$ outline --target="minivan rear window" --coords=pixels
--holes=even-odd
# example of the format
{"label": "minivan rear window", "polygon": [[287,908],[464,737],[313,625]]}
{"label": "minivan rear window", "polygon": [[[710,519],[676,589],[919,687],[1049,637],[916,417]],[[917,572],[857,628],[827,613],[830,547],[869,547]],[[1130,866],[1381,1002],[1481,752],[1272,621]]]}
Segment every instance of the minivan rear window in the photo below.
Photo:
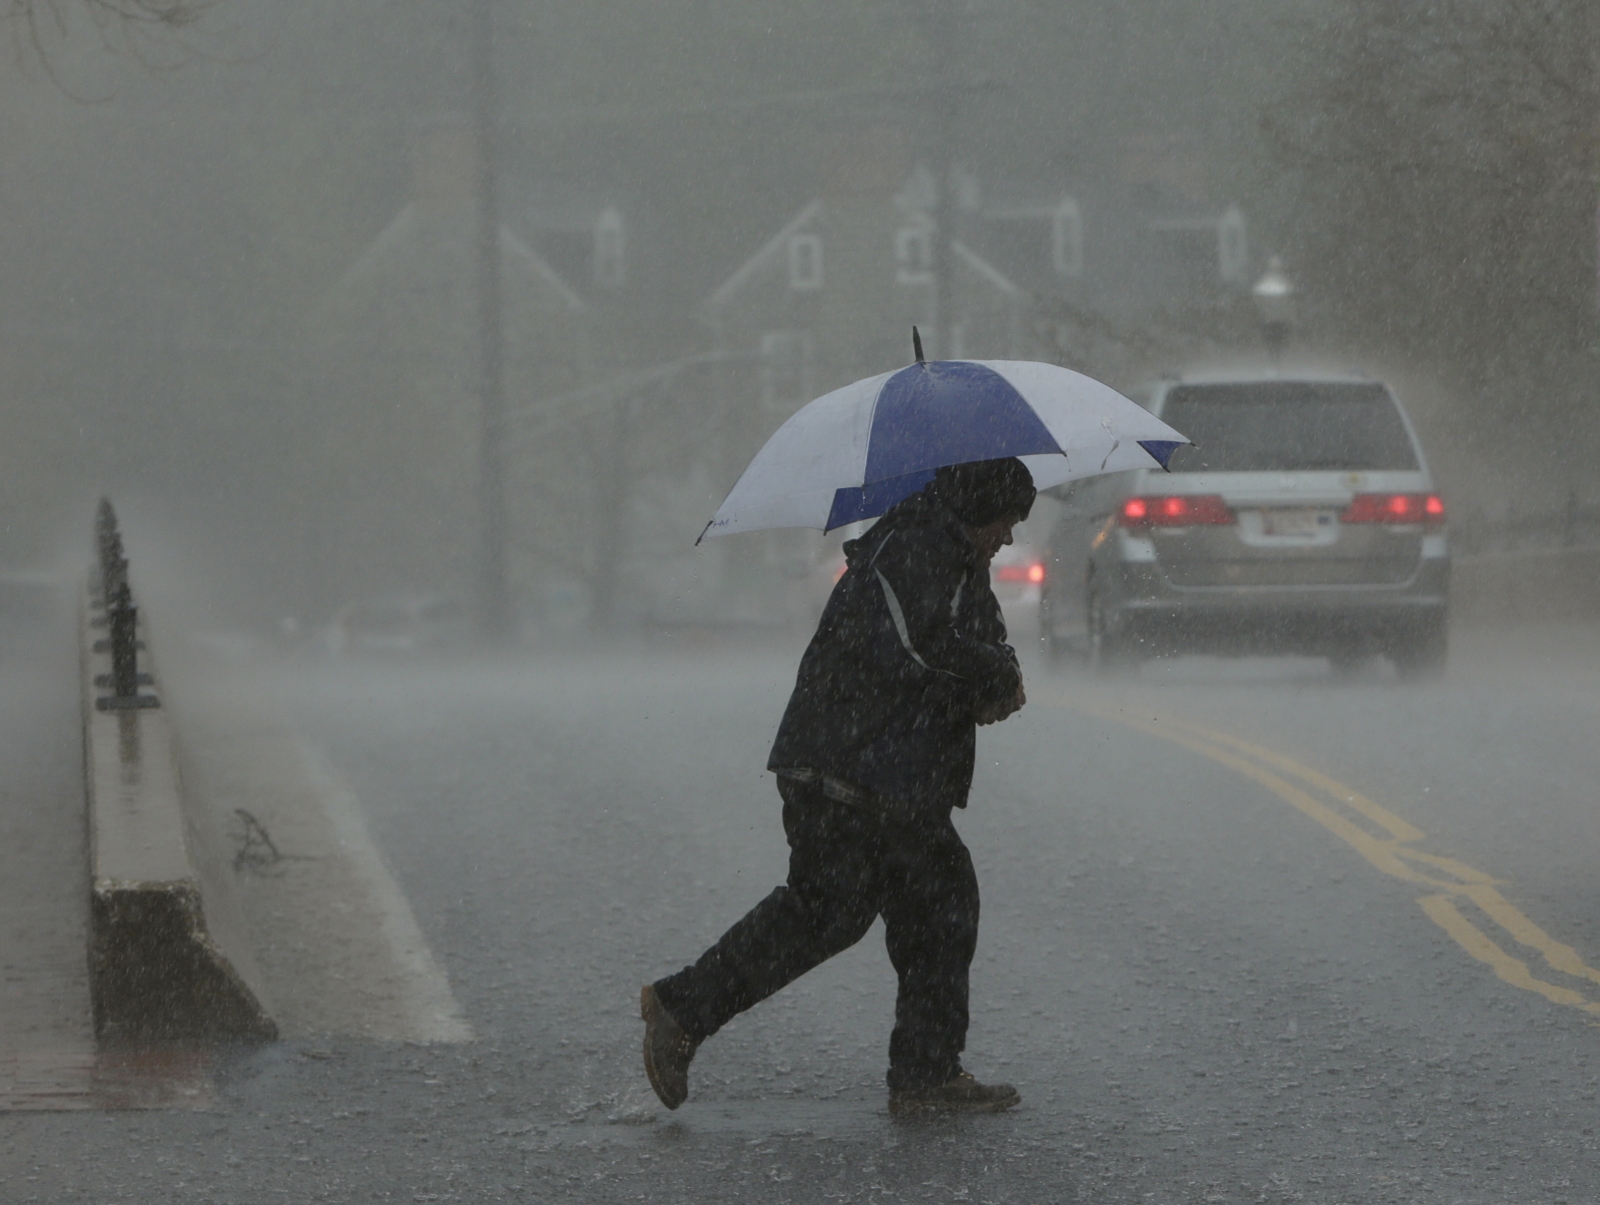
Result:
{"label": "minivan rear window", "polygon": [[1172,472],[1296,471],[1315,470],[1402,470],[1418,468],[1417,454],[1389,391],[1382,384],[1362,382],[1265,382],[1178,386],[1167,393],[1160,417],[1198,446],[1179,448],[1168,464]]}

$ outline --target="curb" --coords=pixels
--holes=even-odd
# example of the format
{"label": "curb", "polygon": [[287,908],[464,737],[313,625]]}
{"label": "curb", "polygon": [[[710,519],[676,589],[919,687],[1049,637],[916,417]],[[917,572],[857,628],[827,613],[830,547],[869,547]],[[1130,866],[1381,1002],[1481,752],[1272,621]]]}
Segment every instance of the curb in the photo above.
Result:
{"label": "curb", "polygon": [[[90,984],[96,1036],[103,1041],[206,1040],[257,1042],[276,1040],[277,1028],[251,984],[259,980],[247,951],[218,943],[216,925],[207,925],[206,893],[193,856],[197,831],[180,783],[169,711],[159,705],[160,679],[147,652],[139,657],[154,694],[137,706],[105,710],[95,679],[108,680],[112,657],[96,648],[105,610],[86,592],[80,613],[80,666],[91,888],[89,956]],[[136,635],[148,644],[148,629],[141,617]]]}

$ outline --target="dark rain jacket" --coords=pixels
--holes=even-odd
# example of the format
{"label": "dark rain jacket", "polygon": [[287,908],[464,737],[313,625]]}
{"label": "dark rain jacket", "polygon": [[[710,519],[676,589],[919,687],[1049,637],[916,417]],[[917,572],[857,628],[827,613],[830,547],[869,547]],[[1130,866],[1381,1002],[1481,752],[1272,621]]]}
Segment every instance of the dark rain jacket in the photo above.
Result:
{"label": "dark rain jacket", "polygon": [[896,505],[862,537],[844,545],[848,567],[833,592],[799,668],[796,684],[769,757],[768,770],[830,777],[919,813],[965,806],[974,767],[976,714],[1013,699],[1022,679],[985,566],[953,514],[926,491]]}

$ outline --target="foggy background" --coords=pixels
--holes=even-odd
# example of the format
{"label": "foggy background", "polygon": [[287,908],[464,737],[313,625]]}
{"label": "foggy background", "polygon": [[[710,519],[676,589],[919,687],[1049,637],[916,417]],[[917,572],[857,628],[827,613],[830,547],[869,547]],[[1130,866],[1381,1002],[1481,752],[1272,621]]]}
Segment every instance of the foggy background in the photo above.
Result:
{"label": "foggy background", "polygon": [[[1596,374],[1596,11],[1580,2],[1145,0],[808,3],[718,0],[492,4],[492,96],[474,88],[474,6],[375,0],[224,0],[181,26],[118,23],[95,3],[11,11],[0,61],[0,561],[18,567],[76,555],[99,493],[203,569],[222,611],[265,632],[289,615],[308,631],[356,600],[406,592],[481,602],[483,392],[479,262],[474,259],[487,116],[503,358],[504,577],[511,624],[537,636],[608,623],[732,621],[768,613],[790,562],[816,558],[817,539],[791,533],[691,545],[760,440],[811,395],[910,360],[908,326],[919,321],[940,355],[1053,359],[1121,385],[1211,359],[1264,358],[1249,288],[1277,252],[1300,291],[1293,357],[1386,376],[1409,404],[1456,522],[1591,506]],[[948,324],[934,306],[939,216],[948,240]]]}
{"label": "foggy background", "polygon": [[[1600,720],[1597,225],[1600,220],[1600,4],[1583,0],[626,0],[580,4],[489,0],[0,0],[0,670],[0,858],[0,1200],[411,1199],[880,1201],[935,1189],[965,1201],[1596,1201]],[[708,944],[782,873],[785,849],[764,756],[832,574],[841,533],[768,532],[694,543],[761,441],[812,396],[910,361],[913,323],[934,355],[1055,360],[1130,391],[1163,371],[1272,365],[1253,291],[1279,256],[1298,309],[1282,368],[1366,372],[1395,386],[1432,473],[1450,525],[1401,537],[1452,555],[1450,672],[1441,627],[1411,648],[1381,633],[1274,660],[1155,656],[1121,674],[1050,672],[1032,537],[1066,506],[1042,499],[998,571],[1031,701],[980,735],[972,804],[957,820],[985,893],[969,1047],[973,1073],[1016,1082],[1026,1103],[1009,1116],[905,1127],[884,1113],[882,1056],[897,978],[871,938],[729,1025],[697,1057],[690,1106],[659,1113],[639,1061],[638,987]],[[100,865],[95,805],[118,812],[171,723],[189,847],[217,934],[255,961],[282,1041],[144,1069],[171,1108],[123,1109],[141,1065],[95,1037],[88,944]],[[97,630],[63,604],[85,580],[97,498],[115,500],[151,657],[92,659]],[[382,656],[415,647],[384,601],[526,643],[526,655]],[[161,705],[92,756],[95,669],[147,670]],[[1084,661],[1111,670],[1108,649],[1084,578]],[[373,656],[327,656],[365,621]]]}

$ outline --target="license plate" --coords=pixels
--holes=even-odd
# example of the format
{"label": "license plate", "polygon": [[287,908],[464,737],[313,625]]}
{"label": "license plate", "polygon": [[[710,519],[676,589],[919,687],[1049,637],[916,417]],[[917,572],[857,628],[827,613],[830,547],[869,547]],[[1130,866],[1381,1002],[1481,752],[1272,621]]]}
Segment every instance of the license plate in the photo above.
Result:
{"label": "license plate", "polygon": [[1262,510],[1262,531],[1265,536],[1311,538],[1323,533],[1333,525],[1335,517],[1332,511],[1305,509]]}

